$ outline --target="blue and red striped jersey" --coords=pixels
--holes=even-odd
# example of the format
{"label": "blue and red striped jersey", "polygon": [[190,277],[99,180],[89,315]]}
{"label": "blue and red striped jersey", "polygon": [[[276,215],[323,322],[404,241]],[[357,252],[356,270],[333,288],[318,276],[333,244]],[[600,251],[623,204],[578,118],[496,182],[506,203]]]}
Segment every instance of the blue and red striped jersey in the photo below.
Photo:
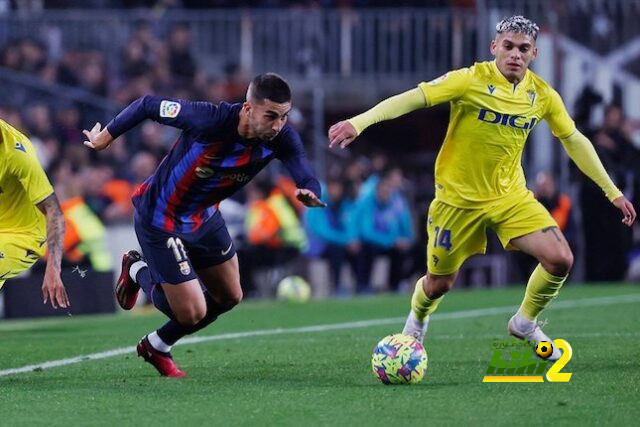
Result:
{"label": "blue and red striped jersey", "polygon": [[248,182],[274,158],[281,160],[298,187],[309,189],[320,198],[320,186],[309,164],[298,132],[287,123],[272,141],[243,139],[238,133],[239,113],[243,104],[196,102],[153,96],[145,96],[133,102],[115,117],[106,127],[114,139],[146,119],[182,129],[181,135],[153,174],[135,192],[132,199],[138,215],[156,227],[170,232],[187,233],[194,232],[216,213],[218,203],[236,192]]}

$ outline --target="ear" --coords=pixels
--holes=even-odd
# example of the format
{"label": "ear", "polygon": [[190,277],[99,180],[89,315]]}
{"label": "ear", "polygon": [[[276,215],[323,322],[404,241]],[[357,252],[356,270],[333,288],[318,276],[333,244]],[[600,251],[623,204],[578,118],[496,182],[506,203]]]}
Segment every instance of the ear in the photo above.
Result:
{"label": "ear", "polygon": [[490,44],[490,50],[491,54],[495,56],[496,55],[497,47],[497,43],[495,39],[493,39]]}
{"label": "ear", "polygon": [[531,60],[533,61],[537,56],[538,51],[537,47],[534,47],[533,50]]}
{"label": "ear", "polygon": [[245,101],[242,106],[242,110],[246,111],[244,112],[247,113],[251,111],[252,105],[249,101]]}

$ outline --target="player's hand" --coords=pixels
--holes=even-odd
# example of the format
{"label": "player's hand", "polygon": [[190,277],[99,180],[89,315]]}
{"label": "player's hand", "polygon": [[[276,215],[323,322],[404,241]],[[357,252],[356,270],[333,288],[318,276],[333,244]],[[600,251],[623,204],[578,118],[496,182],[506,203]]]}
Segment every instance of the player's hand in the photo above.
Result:
{"label": "player's hand", "polygon": [[67,308],[70,304],[65,288],[60,277],[60,273],[56,270],[47,268],[46,270],[42,287],[43,300],[43,304],[45,304],[49,301],[54,309],[57,309],[59,305],[62,308]]}
{"label": "player's hand", "polygon": [[101,151],[107,148],[113,140],[112,136],[108,132],[106,127],[101,130],[101,125],[98,121],[90,131],[86,130],[83,130],[84,135],[89,139],[84,141],[84,145],[97,151]]}
{"label": "player's hand", "polygon": [[623,215],[622,223],[628,226],[632,226],[636,218],[636,212],[631,202],[623,196],[621,196],[614,200],[612,204],[622,211]]}
{"label": "player's hand", "polygon": [[305,189],[296,189],[295,194],[296,198],[306,206],[309,207],[326,207],[327,205],[318,198],[312,191]]}
{"label": "player's hand", "polygon": [[353,142],[358,135],[356,130],[353,125],[349,122],[345,120],[337,123],[330,127],[328,134],[329,140],[329,147],[332,148],[337,145],[340,145],[341,148],[345,148],[352,142]]}

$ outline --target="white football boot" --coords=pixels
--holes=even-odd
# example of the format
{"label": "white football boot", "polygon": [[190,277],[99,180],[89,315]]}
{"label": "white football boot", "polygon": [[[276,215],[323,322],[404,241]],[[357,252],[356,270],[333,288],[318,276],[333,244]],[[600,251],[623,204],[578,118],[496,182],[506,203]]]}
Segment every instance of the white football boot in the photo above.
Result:
{"label": "white football boot", "polygon": [[424,321],[420,321],[414,314],[413,310],[410,310],[410,312],[405,323],[402,333],[413,337],[421,343],[423,343],[424,338],[427,331],[429,320],[429,316],[425,317]]}
{"label": "white football boot", "polygon": [[553,352],[547,359],[553,361],[557,360],[562,356],[562,351],[558,349],[552,339],[545,334],[537,322],[528,320],[516,313],[508,322],[508,331],[510,335],[520,339],[526,339],[538,343],[542,341],[546,341],[552,344]]}

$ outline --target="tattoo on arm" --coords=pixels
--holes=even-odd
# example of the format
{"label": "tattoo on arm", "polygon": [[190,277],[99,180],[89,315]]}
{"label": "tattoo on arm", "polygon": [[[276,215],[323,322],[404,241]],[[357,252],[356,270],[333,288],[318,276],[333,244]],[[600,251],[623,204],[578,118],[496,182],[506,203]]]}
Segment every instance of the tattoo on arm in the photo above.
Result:
{"label": "tattoo on arm", "polygon": [[61,263],[63,252],[63,242],[65,231],[65,220],[55,193],[50,195],[36,206],[46,215],[47,243],[49,254],[48,263],[59,271],[61,267]]}
{"label": "tattoo on arm", "polygon": [[544,233],[550,231],[553,233],[558,242],[562,242],[562,241],[557,231],[556,232],[557,227],[555,226],[552,226],[542,229],[543,234]]}

